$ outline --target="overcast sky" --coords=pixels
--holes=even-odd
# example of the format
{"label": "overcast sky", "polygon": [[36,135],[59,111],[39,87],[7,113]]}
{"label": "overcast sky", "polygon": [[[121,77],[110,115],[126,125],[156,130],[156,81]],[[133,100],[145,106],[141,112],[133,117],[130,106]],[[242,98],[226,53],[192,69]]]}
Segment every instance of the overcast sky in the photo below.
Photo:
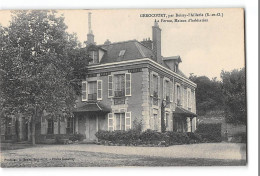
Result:
{"label": "overcast sky", "polygon": [[[209,78],[216,77],[220,78],[220,73],[222,69],[229,71],[236,68],[238,69],[244,67],[244,37],[243,14],[242,9],[191,9],[165,9],[161,10],[79,10],[73,10],[59,11],[59,13],[63,13],[65,17],[65,22],[68,26],[68,32],[77,34],[79,40],[82,42],[86,40],[88,31],[88,12],[92,12],[92,29],[95,36],[95,42],[102,45],[108,39],[112,42],[116,42],[136,39],[141,42],[144,38],[152,37],[152,26],[155,19],[161,20],[161,17],[141,18],[140,14],[160,13],[167,14],[187,14],[188,12],[201,14],[210,13],[223,13],[223,17],[196,17],[199,19],[206,18],[209,22],[187,22],[179,23],[159,22],[159,25],[162,30],[162,56],[173,56],[180,55],[182,59],[182,63],[180,64],[180,68],[187,76],[191,73],[201,76],[206,74]],[[8,26],[8,22],[11,18],[9,11],[0,11],[0,23],[4,26]],[[177,19],[189,19],[189,17]],[[167,19],[175,19],[176,17]]]}

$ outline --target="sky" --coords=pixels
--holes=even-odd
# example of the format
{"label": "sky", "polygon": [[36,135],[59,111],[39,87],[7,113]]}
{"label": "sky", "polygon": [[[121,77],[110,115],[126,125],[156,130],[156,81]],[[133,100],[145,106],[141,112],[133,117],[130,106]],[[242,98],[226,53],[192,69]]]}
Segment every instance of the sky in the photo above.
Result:
{"label": "sky", "polygon": [[[244,53],[244,18],[242,9],[230,9],[161,9],[115,10],[61,10],[58,14],[64,14],[65,22],[68,26],[67,32],[72,33],[76,33],[80,42],[84,42],[87,38],[88,28],[88,12],[92,12],[92,30],[97,44],[102,44],[108,39],[112,42],[116,42],[136,39],[141,42],[144,38],[152,38],[152,27],[155,19],[159,20],[158,24],[162,31],[162,54],[164,57],[180,55],[182,62],[179,67],[188,77],[190,73],[200,76],[206,75],[210,78],[216,77],[220,79],[221,70],[229,71],[242,68],[245,64]],[[204,16],[194,17],[191,19],[206,19],[208,22],[163,22],[160,20],[174,20],[176,19],[188,21],[191,17],[176,17],[176,14],[183,15],[189,13],[203,14]],[[0,11],[0,24],[7,27],[12,17],[10,11]],[[173,17],[166,18],[164,17],[140,17],[140,14],[160,14],[173,15]],[[215,16],[205,17],[206,13],[214,14],[219,13],[224,17]]]}

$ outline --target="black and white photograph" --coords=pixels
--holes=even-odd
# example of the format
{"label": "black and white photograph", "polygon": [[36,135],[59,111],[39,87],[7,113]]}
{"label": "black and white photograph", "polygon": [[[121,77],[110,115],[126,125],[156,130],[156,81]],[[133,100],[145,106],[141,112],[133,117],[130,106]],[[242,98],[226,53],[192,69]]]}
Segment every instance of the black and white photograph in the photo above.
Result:
{"label": "black and white photograph", "polygon": [[56,167],[134,167],[191,166],[233,166],[246,167],[248,163],[247,148],[248,141],[247,126],[248,121],[247,114],[247,87],[245,47],[245,8],[195,8],[185,9],[178,8],[174,9],[113,9],[99,10],[95,9],[81,10],[0,10],[0,72],[1,168]]}

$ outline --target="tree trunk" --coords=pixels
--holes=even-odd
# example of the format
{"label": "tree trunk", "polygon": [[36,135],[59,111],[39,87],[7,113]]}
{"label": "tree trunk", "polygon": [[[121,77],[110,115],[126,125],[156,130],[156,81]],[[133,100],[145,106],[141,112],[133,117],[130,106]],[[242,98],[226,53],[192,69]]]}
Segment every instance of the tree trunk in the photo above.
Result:
{"label": "tree trunk", "polygon": [[37,114],[37,106],[35,106],[35,113],[33,117],[32,115],[32,145],[35,145],[35,129]]}
{"label": "tree trunk", "polygon": [[32,145],[35,145],[35,119],[33,119],[32,122]]}
{"label": "tree trunk", "polygon": [[31,121],[28,121],[27,129],[28,133],[27,132],[28,142],[32,141],[31,140]]}
{"label": "tree trunk", "polygon": [[60,134],[60,116],[58,119],[58,134]]}

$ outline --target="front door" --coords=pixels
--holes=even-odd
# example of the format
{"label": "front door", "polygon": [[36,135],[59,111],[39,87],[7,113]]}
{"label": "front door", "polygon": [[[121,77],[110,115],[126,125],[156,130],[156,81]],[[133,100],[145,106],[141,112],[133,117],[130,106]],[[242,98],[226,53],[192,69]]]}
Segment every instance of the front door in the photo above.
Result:
{"label": "front door", "polygon": [[86,129],[85,127],[86,131],[85,130],[86,139],[84,140],[89,141],[95,141],[97,139],[95,135],[98,130],[98,119],[96,114],[91,114],[87,116],[85,125]]}

